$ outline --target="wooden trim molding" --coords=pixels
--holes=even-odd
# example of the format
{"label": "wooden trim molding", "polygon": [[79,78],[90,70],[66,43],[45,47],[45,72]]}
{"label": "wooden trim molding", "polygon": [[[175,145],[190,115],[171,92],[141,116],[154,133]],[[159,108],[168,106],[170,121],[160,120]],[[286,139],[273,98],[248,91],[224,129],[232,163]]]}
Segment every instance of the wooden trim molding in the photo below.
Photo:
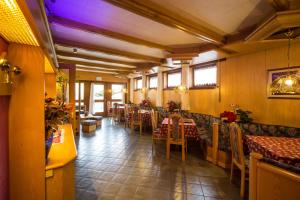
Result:
{"label": "wooden trim molding", "polygon": [[172,48],[162,45],[151,42],[138,38],[122,34],[98,27],[86,24],[85,24],[75,21],[69,19],[56,16],[52,16],[48,17],[49,21],[67,27],[75,29],[79,29],[83,31],[101,35],[108,36],[107,37],[132,43],[134,44],[146,46],[152,48],[154,48],[166,50],[171,52]]}
{"label": "wooden trim molding", "polygon": [[195,36],[200,39],[204,41],[214,43],[219,45],[223,43],[223,36],[209,29],[204,25],[200,24],[184,18],[176,13],[161,7],[157,4],[148,1],[142,0],[104,0],[111,4],[136,14],[157,22],[182,31]]}

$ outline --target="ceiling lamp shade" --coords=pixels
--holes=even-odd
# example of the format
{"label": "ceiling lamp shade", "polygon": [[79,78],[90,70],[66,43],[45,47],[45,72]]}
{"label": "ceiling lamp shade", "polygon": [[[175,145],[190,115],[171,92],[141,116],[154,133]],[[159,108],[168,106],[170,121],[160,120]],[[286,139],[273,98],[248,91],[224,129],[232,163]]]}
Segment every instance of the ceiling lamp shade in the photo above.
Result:
{"label": "ceiling lamp shade", "polygon": [[293,31],[289,30],[286,34],[286,35],[288,38],[288,50],[287,54],[288,58],[288,73],[280,76],[276,79],[274,81],[271,85],[270,87],[270,91],[272,95],[282,94],[286,95],[290,95],[299,94],[300,96],[300,74],[296,72],[298,71],[290,67],[290,54],[291,38],[293,34]]}
{"label": "ceiling lamp shade", "polygon": [[26,19],[16,1],[17,0],[1,0],[0,3],[0,36],[2,36],[6,41],[37,46],[39,45]]}

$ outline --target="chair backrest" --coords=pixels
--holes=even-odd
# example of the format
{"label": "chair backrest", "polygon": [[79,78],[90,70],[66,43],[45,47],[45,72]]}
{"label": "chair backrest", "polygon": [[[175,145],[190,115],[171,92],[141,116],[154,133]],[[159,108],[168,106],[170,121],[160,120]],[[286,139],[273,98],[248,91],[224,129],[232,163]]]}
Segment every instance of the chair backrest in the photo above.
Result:
{"label": "chair backrest", "polygon": [[157,129],[157,112],[156,110],[155,112],[153,108],[150,113],[151,113],[151,118],[152,128],[153,130]]}
{"label": "chair backrest", "polygon": [[142,118],[140,116],[139,107],[135,106],[134,108],[133,106],[133,109],[131,113],[132,113],[132,118],[131,119],[135,122],[137,122],[141,120],[140,118]]}
{"label": "chair backrest", "polygon": [[245,165],[244,155],[243,148],[243,144],[241,130],[239,126],[234,122],[230,124],[229,132],[230,134],[230,140],[232,156],[233,161],[238,165],[241,165],[238,167],[244,167]]}
{"label": "chair backrest", "polygon": [[178,114],[171,114],[168,119],[168,139],[184,139],[184,123],[183,118]]}

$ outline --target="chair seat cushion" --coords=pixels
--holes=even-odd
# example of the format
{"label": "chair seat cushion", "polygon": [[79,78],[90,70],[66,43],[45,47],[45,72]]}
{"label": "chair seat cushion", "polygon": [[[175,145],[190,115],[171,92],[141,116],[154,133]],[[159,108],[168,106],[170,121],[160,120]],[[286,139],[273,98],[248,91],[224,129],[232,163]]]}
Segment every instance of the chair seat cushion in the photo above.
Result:
{"label": "chair seat cushion", "polygon": [[81,124],[84,125],[96,125],[96,120],[85,120],[81,121]]}

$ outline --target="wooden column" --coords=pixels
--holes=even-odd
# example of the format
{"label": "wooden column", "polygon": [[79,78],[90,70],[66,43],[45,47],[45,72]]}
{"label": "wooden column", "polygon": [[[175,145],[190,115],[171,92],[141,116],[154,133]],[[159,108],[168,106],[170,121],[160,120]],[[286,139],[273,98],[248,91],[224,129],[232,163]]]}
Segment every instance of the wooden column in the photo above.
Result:
{"label": "wooden column", "polygon": [[159,107],[163,107],[163,71],[162,73],[161,69],[159,69],[157,77],[158,81],[157,89],[156,98],[156,106]]}
{"label": "wooden column", "polygon": [[[189,88],[189,65],[187,64],[183,64],[182,67],[182,84],[180,85],[187,87],[185,88]],[[190,109],[189,92],[182,92],[181,95],[181,109],[184,110],[190,110]]]}
{"label": "wooden column", "polygon": [[130,87],[129,94],[130,92],[129,98],[130,96],[130,102],[132,102],[133,104],[134,100],[134,86],[135,88],[134,84],[134,80],[132,77],[130,80]]}
{"label": "wooden column", "polygon": [[45,57],[41,49],[33,46],[16,44],[10,44],[8,48],[8,59],[11,64],[19,66],[22,70],[21,74],[15,78],[9,106],[9,181],[10,199],[35,200],[45,199],[45,140],[44,109],[44,61]]}
{"label": "wooden column", "polygon": [[142,78],[142,88],[141,97],[141,101],[147,98],[147,77],[145,73],[143,73]]}

